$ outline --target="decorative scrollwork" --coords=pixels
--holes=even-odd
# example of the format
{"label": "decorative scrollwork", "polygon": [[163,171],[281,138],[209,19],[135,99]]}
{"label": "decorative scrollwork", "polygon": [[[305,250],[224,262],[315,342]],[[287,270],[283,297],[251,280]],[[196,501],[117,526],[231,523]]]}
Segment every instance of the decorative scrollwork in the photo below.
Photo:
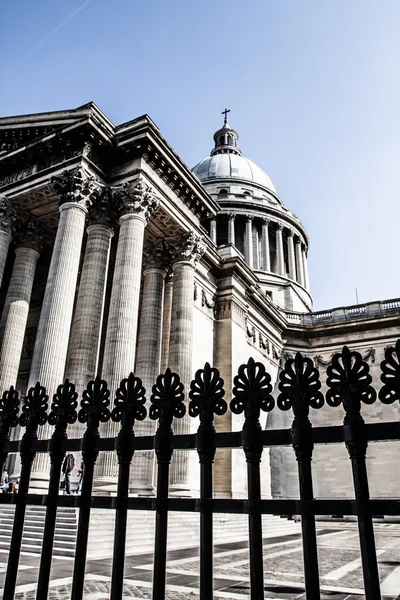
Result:
{"label": "decorative scrollwork", "polygon": [[329,389],[326,395],[326,401],[331,406],[338,406],[342,401],[346,414],[352,416],[356,416],[360,413],[361,405],[361,401],[367,404],[371,404],[375,402],[376,398],[376,392],[371,386],[372,378],[369,372],[369,367],[367,363],[363,361],[359,352],[351,351],[345,346],[341,353],[336,353],[332,358],[332,363],[327,369],[327,384]]}
{"label": "decorative scrollwork", "polygon": [[7,435],[10,429],[18,425],[18,416],[20,401],[18,392],[12,385],[10,389],[4,392],[0,400],[0,431]]}
{"label": "decorative scrollwork", "polygon": [[24,400],[21,413],[19,417],[19,423],[22,427],[26,427],[26,434],[28,438],[31,435],[35,436],[39,425],[43,425],[47,422],[48,396],[45,387],[41,386],[38,381],[35,386],[29,389],[28,393]]}
{"label": "decorative scrollwork", "polygon": [[253,358],[250,358],[247,364],[244,364],[239,367],[238,372],[234,379],[233,398],[229,406],[234,414],[239,414],[245,411],[245,417],[258,419],[260,414],[260,410],[269,412],[273,409],[275,402],[271,394],[272,390],[271,379],[270,375],[266,371],[263,363],[255,362]]}
{"label": "decorative scrollwork", "polygon": [[178,418],[182,418],[186,412],[186,407],[183,402],[184,400],[184,387],[180,379],[179,375],[173,372],[168,368],[165,373],[158,376],[155,384],[153,385],[151,399],[150,397],[151,405],[149,415],[152,420],[159,419],[159,425],[167,428],[171,427],[173,417]]}
{"label": "decorative scrollwork", "polygon": [[189,416],[196,417],[200,415],[200,421],[210,423],[213,421],[213,415],[223,415],[227,409],[227,404],[223,397],[225,395],[224,382],[220,375],[218,369],[214,368],[213,369],[207,361],[203,369],[199,369],[196,373],[194,379],[191,383],[191,389],[189,393],[190,402],[189,403]]}
{"label": "decorative scrollwork", "polygon": [[385,360],[381,362],[381,367],[382,373],[380,379],[384,384],[379,393],[379,398],[383,404],[390,404],[400,399],[400,338],[396,343],[395,347],[390,346],[385,351]]}
{"label": "decorative scrollwork", "polygon": [[143,385],[141,379],[130,372],[129,377],[121,381],[120,386],[117,390],[114,402],[115,406],[110,416],[114,422],[122,422],[122,428],[132,428],[136,419],[140,421],[144,420],[147,414],[147,410],[145,406],[146,400],[146,390]]}
{"label": "decorative scrollwork", "polygon": [[93,431],[97,431],[100,422],[107,422],[110,418],[111,413],[108,407],[110,403],[109,397],[110,393],[107,386],[107,382],[101,379],[98,375],[96,379],[89,382],[81,400],[81,409],[78,414],[78,420],[82,423],[88,423],[87,428]]}
{"label": "decorative scrollwork", "polygon": [[48,421],[50,425],[55,425],[57,431],[64,433],[66,432],[67,424],[72,424],[76,422],[77,418],[77,411],[78,401],[77,403],[78,394],[75,389],[75,385],[66,379],[63,384],[59,385],[55,394],[54,394],[50,412],[48,416]]}
{"label": "decorative scrollwork", "polygon": [[286,360],[285,367],[280,373],[279,377],[280,381],[278,386],[280,393],[277,399],[277,404],[280,409],[284,411],[293,408],[295,417],[299,417],[308,418],[309,411],[309,407],[317,409],[321,408],[325,402],[322,393],[320,392],[321,384],[318,370],[313,366],[313,362],[310,358],[304,357],[301,353],[297,352],[295,358]]}

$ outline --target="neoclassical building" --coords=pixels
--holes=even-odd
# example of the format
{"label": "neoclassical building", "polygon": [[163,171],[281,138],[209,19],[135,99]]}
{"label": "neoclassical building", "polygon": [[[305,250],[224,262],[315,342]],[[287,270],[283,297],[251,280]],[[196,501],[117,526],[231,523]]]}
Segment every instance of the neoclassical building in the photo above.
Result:
{"label": "neoclassical building", "polygon": [[[240,152],[238,134],[227,122],[215,133],[212,153],[190,170],[169,145],[147,114],[116,127],[93,102],[73,110],[0,118],[0,310],[0,392],[14,385],[22,394],[39,380],[51,396],[67,376],[81,393],[89,380],[100,374],[114,394],[121,380],[134,370],[149,391],[157,375],[168,366],[179,373],[187,389],[194,372],[207,361],[220,369],[229,400],[234,374],[250,356],[264,363],[275,382],[283,359],[299,350],[312,358],[323,374],[334,352],[346,344],[364,354],[378,388],[379,366],[385,348],[399,337],[400,299],[313,312],[307,265],[309,238],[300,220],[283,203],[266,173]],[[351,473],[341,449],[326,447],[317,449],[314,463],[316,496],[352,494]],[[296,466],[291,448],[272,450],[263,463],[263,495],[281,497],[296,495]],[[220,496],[245,494],[244,460],[242,451],[218,450],[216,458],[215,493]],[[373,495],[390,495],[390,486],[395,486],[395,457],[399,450],[389,443],[374,445],[369,463]],[[180,495],[198,493],[198,460],[194,453],[181,452],[175,457],[171,472],[171,492]],[[137,454],[131,470],[131,493],[152,493],[154,464],[152,453]],[[116,463],[110,457],[99,455],[94,489],[99,493],[114,493],[116,483]],[[364,409],[368,421],[399,419],[398,408],[377,403]],[[44,490],[48,479],[48,466],[44,455],[34,464],[34,487]],[[325,407],[311,418],[315,424],[340,423],[341,413]],[[219,431],[241,429],[242,418],[228,413],[216,421]],[[290,427],[290,416],[274,410],[263,424],[267,427]],[[197,424],[188,418],[175,424],[176,432],[187,432]],[[152,434],[154,423],[146,421],[137,428],[139,434]],[[116,425],[107,423],[102,434],[114,436]],[[83,429],[75,424],[72,437],[81,437]]]}

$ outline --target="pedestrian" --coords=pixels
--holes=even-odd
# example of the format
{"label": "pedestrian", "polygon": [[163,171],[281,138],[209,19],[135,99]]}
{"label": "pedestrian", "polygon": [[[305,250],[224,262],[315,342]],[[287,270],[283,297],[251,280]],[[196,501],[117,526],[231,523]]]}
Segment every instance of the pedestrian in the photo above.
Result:
{"label": "pedestrian", "polygon": [[78,475],[79,477],[77,489],[76,488],[76,493],[77,495],[81,493],[82,484],[84,472],[84,463],[85,462],[81,461],[80,469],[78,471]]}
{"label": "pedestrian", "polygon": [[5,466],[1,475],[0,484],[0,493],[6,493],[8,489],[9,478],[8,473],[6,469],[6,467]]}
{"label": "pedestrian", "polygon": [[70,484],[71,473],[75,465],[75,461],[73,455],[69,454],[65,457],[64,462],[62,467],[62,471],[64,475],[65,488],[65,492],[67,495],[71,495],[71,482]]}

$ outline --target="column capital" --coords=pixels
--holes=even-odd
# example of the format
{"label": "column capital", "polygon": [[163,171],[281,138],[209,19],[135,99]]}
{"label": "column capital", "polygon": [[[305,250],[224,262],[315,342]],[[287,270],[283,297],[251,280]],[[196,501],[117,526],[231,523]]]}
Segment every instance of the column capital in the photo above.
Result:
{"label": "column capital", "polygon": [[271,222],[272,221],[268,218],[264,217],[262,219],[262,225],[265,225],[267,228]]}
{"label": "column capital", "polygon": [[246,220],[248,221],[252,221],[254,219],[254,215],[248,214],[246,216]]}
{"label": "column capital", "polygon": [[0,230],[11,235],[13,227],[16,217],[16,212],[11,200],[5,196],[0,196]]}
{"label": "column capital", "polygon": [[98,225],[102,225],[111,229],[112,230],[117,219],[117,214],[113,200],[112,190],[106,186],[94,200],[89,212],[89,226]]}
{"label": "column capital", "polygon": [[287,228],[288,234],[289,237],[293,237],[295,233],[293,229],[291,228]]}
{"label": "column capital", "polygon": [[205,252],[206,247],[201,236],[193,231],[179,235],[174,248],[174,258],[173,260],[174,264],[181,262],[189,263],[193,266],[195,266]]}
{"label": "column capital", "polygon": [[282,232],[283,228],[283,224],[281,223],[276,223],[277,230],[281,230]]}
{"label": "column capital", "polygon": [[146,240],[143,249],[143,272],[153,269],[159,270],[165,273],[170,266],[174,255],[174,249],[173,245],[167,242],[162,238],[154,240]]}
{"label": "column capital", "polygon": [[237,215],[235,214],[237,213],[231,212],[227,214],[229,215],[228,216],[230,220],[235,220],[235,219]]}
{"label": "column capital", "polygon": [[92,176],[87,173],[82,169],[79,168],[74,170],[65,170],[61,175],[52,177],[51,181],[56,192],[59,196],[59,204],[60,208],[65,204],[74,203],[86,208],[90,206],[96,197],[100,193],[103,186]]}
{"label": "column capital", "polygon": [[20,215],[19,216],[16,221],[15,228],[17,248],[29,248],[34,250],[40,252],[46,242],[49,241],[50,233],[42,225],[37,218],[30,214]]}
{"label": "column capital", "polygon": [[126,182],[120,186],[112,188],[116,206],[121,217],[125,217],[130,215],[141,219],[146,222],[157,207],[159,202],[159,199],[153,189],[140,178]]}

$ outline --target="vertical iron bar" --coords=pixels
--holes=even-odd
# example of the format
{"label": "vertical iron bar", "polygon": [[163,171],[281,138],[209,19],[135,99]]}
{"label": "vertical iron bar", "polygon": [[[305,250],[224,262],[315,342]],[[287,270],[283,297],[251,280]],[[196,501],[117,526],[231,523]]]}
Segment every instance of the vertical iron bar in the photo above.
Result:
{"label": "vertical iron bar", "polygon": [[[156,511],[155,541],[154,560],[153,587],[153,600],[165,600],[166,572],[167,540],[168,514],[168,509],[167,505],[168,501],[169,472],[170,458],[166,460],[158,459],[157,488],[156,492],[157,504],[161,502],[165,507],[159,507]],[[172,452],[169,454],[172,456]]]}
{"label": "vertical iron bar", "polygon": [[[200,600],[210,600],[213,596],[213,514],[208,506],[206,510],[202,507],[200,518]],[[201,500],[211,500],[213,492],[213,482],[212,463],[200,463],[200,496]]]}
{"label": "vertical iron bar", "polygon": [[20,444],[21,454],[21,470],[19,487],[16,496],[16,504],[12,534],[4,588],[4,599],[10,599],[14,598],[22,540],[23,529],[26,510],[26,495],[28,492],[32,464],[36,453],[30,451],[31,440],[21,440]]}
{"label": "vertical iron bar", "polygon": [[262,445],[259,453],[260,459],[252,460],[246,456],[247,462],[248,498],[250,502],[249,525],[249,541],[250,563],[250,600],[260,600],[264,598],[263,558],[262,527],[262,515],[258,512],[253,512],[254,506],[261,497],[260,474],[260,462],[262,449]]}
{"label": "vertical iron bar", "polygon": [[303,556],[305,580],[305,585],[307,600],[320,600],[320,593],[319,574],[317,544],[315,518],[311,505],[313,498],[313,489],[311,463],[311,458],[298,459],[299,489],[302,502],[301,524],[302,532]]}
{"label": "vertical iron bar", "polygon": [[121,600],[123,596],[123,586],[125,555],[126,538],[127,520],[127,502],[129,487],[130,462],[124,462],[119,464],[119,472],[117,494],[116,516],[115,521],[114,544],[112,569],[111,590],[111,600]]}

